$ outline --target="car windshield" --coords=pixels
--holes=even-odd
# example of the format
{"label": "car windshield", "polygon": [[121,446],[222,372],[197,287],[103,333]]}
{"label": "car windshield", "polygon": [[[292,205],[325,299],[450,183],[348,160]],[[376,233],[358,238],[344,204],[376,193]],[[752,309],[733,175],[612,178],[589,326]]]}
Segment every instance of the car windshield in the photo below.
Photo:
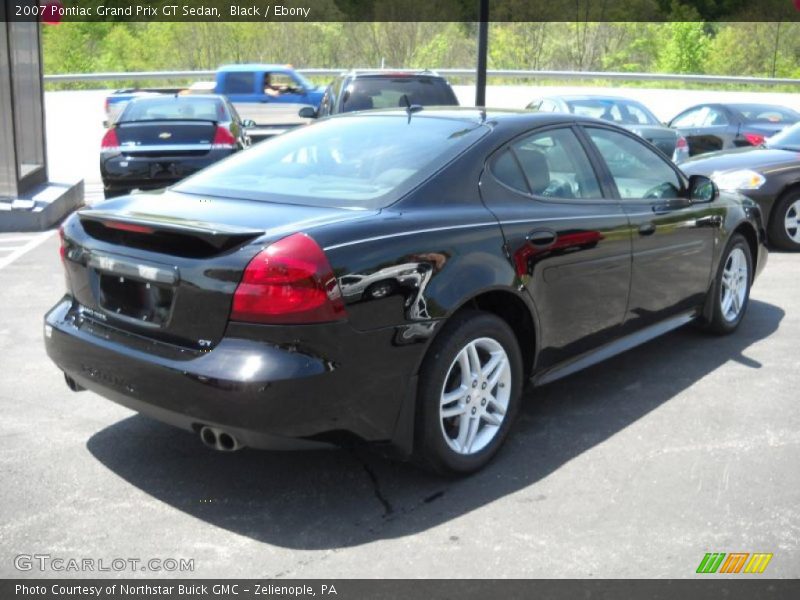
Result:
{"label": "car windshield", "polygon": [[795,151],[800,151],[800,123],[798,123],[786,129],[768,139],[765,144],[769,148],[783,149]]}
{"label": "car windshield", "polygon": [[342,112],[348,112],[376,108],[389,108],[406,107],[406,102],[403,96],[407,96],[409,104],[416,104],[424,106],[451,105],[456,105],[457,101],[451,89],[444,79],[425,76],[398,76],[396,77],[368,77],[356,78],[347,88],[344,98]]}
{"label": "car windshield", "polygon": [[118,122],[127,122],[161,120],[197,120],[226,121],[230,119],[222,99],[217,98],[182,96],[164,96],[152,98],[142,98],[133,100],[127,105]]}
{"label": "car windshield", "polygon": [[390,205],[481,138],[489,129],[484,125],[459,119],[431,118],[399,112],[394,115],[368,115],[337,117],[320,121],[268,140],[192,176],[173,189],[180,192],[230,198],[358,209],[371,209]]}
{"label": "car windshield", "polygon": [[573,114],[601,119],[623,125],[658,125],[659,123],[655,116],[643,105],[635,101],[627,100],[587,98],[583,99],[566,100],[567,104]]}
{"label": "car windshield", "polygon": [[800,114],[790,109],[778,106],[754,104],[740,104],[738,105],[730,105],[732,109],[740,113],[746,121],[754,123],[775,123],[792,124],[800,120]]}

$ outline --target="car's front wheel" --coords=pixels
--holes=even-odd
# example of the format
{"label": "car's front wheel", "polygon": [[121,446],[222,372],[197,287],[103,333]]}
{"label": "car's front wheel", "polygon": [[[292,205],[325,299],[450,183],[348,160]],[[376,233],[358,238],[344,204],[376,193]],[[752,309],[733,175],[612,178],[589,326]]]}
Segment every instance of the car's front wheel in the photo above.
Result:
{"label": "car's front wheel", "polygon": [[724,334],[733,332],[739,325],[744,316],[748,305],[751,286],[754,272],[749,244],[741,234],[734,234],[730,239],[720,263],[709,300],[712,304],[711,319],[704,323],[706,329],[715,333]]}
{"label": "car's front wheel", "polygon": [[521,352],[514,333],[505,321],[490,313],[469,310],[457,314],[436,339],[428,353],[421,370],[419,390],[416,451],[421,463],[439,472],[466,474],[481,468],[494,456],[506,438],[518,411],[522,387],[523,371]]}
{"label": "car's front wheel", "polygon": [[769,229],[769,238],[771,243],[784,250],[800,251],[800,189],[782,196],[774,206]]}

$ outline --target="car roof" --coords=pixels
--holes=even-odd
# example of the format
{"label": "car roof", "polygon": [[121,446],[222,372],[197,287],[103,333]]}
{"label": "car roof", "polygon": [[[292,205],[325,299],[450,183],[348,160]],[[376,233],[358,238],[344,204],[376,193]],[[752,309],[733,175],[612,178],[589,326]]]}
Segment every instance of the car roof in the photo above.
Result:
{"label": "car roof", "polygon": [[292,65],[284,64],[247,63],[245,64],[236,64],[224,65],[218,68],[218,72],[239,72],[262,71],[293,71]]}
{"label": "car roof", "polygon": [[179,101],[187,99],[210,99],[222,101],[226,100],[225,96],[218,94],[200,94],[193,93],[189,94],[155,94],[144,96],[139,96],[131,99],[130,102],[138,102],[170,99]]}
{"label": "car roof", "polygon": [[[544,113],[521,109],[505,109],[469,107],[455,107],[451,106],[433,107],[425,106],[411,113],[411,118],[460,120],[466,122],[477,124],[486,124],[492,127],[505,126],[513,127],[527,125],[533,126],[560,123],[583,122],[608,126],[610,122],[593,118],[564,113]],[[337,114],[329,118],[350,118],[360,116],[408,116],[408,111],[403,108],[390,108]]]}
{"label": "car roof", "polygon": [[441,78],[443,77],[435,71],[424,69],[417,70],[399,69],[354,69],[341,74],[344,76],[360,78],[365,77],[400,77],[423,76]]}
{"label": "car roof", "polygon": [[566,101],[594,100],[599,101],[619,101],[632,102],[642,104],[637,100],[623,96],[607,95],[579,94],[568,94],[564,95],[555,95],[543,97],[544,98],[549,98],[560,99]]}

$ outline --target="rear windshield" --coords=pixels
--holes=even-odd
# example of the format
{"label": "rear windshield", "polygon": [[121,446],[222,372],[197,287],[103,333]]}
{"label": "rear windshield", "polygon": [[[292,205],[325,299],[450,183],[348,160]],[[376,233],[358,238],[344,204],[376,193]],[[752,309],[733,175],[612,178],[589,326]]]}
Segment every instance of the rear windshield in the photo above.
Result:
{"label": "rear windshield", "polygon": [[404,111],[394,115],[366,115],[329,118],[267,140],[212,166],[185,180],[173,189],[181,192],[241,199],[360,209],[373,209],[393,203],[473,144],[489,130],[486,126],[464,120],[411,116]]}
{"label": "rear windshield", "polygon": [[770,105],[746,104],[737,104],[730,107],[741,114],[745,120],[750,122],[773,123],[784,123],[789,124],[797,122],[800,118],[800,114],[787,108]]}
{"label": "rear windshield", "polygon": [[659,125],[658,121],[652,113],[640,103],[627,100],[597,99],[581,99],[579,100],[566,100],[567,104],[573,114],[601,119],[612,122],[625,125]]}
{"label": "rear windshield", "polygon": [[365,77],[355,79],[348,87],[345,93],[341,112],[347,112],[370,109],[403,107],[407,105],[403,95],[407,96],[410,104],[416,104],[424,106],[450,106],[458,104],[454,94],[448,83],[442,78],[412,76],[410,77]]}
{"label": "rear windshield", "polygon": [[216,121],[229,121],[228,113],[223,102],[216,98],[203,98],[187,96],[166,96],[154,98],[142,98],[130,102],[120,117],[119,122],[192,119]]}

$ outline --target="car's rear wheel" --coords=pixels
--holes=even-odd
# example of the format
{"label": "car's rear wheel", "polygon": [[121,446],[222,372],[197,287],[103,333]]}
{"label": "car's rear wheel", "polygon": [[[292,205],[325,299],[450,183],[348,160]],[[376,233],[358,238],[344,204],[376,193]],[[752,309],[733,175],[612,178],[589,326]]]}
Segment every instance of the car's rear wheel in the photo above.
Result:
{"label": "car's rear wheel", "polygon": [[781,249],[793,251],[800,251],[800,189],[784,195],[780,198],[773,208],[772,215],[770,220],[769,235],[770,242]]}
{"label": "car's rear wheel", "polygon": [[713,307],[711,319],[705,323],[705,328],[714,333],[725,334],[733,332],[739,325],[745,314],[749,300],[750,289],[753,278],[753,270],[752,259],[749,244],[741,234],[734,234],[731,238],[721,260],[709,300]]}
{"label": "car's rear wheel", "polygon": [[436,339],[427,355],[421,371],[418,404],[417,437],[416,451],[419,459],[426,466],[440,472],[466,474],[481,468],[494,456],[506,438],[518,411],[522,385],[522,357],[515,335],[506,322],[492,314],[470,310],[457,314]]}

